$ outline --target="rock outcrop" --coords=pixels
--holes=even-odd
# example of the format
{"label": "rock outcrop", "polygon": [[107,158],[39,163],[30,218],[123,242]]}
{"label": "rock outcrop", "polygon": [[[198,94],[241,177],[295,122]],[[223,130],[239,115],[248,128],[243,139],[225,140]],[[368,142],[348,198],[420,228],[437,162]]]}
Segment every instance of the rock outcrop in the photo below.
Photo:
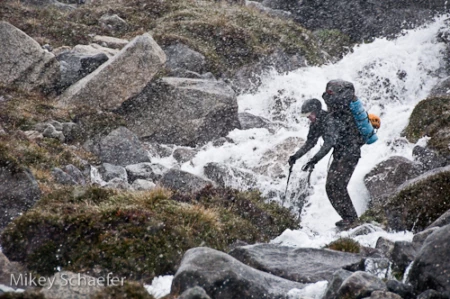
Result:
{"label": "rock outcrop", "polygon": [[392,195],[396,192],[397,188],[408,180],[415,178],[421,173],[421,165],[401,156],[394,156],[385,161],[381,162],[364,177],[364,182],[370,194],[370,208],[381,208]]}
{"label": "rock outcrop", "polygon": [[[40,200],[41,192],[37,182],[32,173],[27,169],[22,170],[22,169],[13,170],[0,164],[0,211],[2,211],[0,215],[0,231],[13,219],[32,207],[36,201]],[[4,161],[0,161],[1,164]]]}
{"label": "rock outcrop", "polygon": [[87,142],[84,146],[85,148],[98,156],[101,162],[115,165],[126,166],[146,162],[150,162],[150,158],[148,153],[144,148],[138,137],[125,127],[119,127],[106,136],[99,136]]}
{"label": "rock outcrop", "polygon": [[238,298],[242,299],[259,298],[265,298],[270,299],[283,298],[288,291],[295,288],[300,289],[304,288],[304,284],[291,281],[257,270],[243,264],[225,253],[208,248],[202,247],[189,249],[185,254],[182,260],[179,268],[173,280],[171,290],[171,294],[181,294],[186,290],[193,287],[198,286],[202,287],[211,298],[220,299]]}
{"label": "rock outcrop", "polygon": [[105,110],[111,110],[116,108],[129,98],[139,94],[161,68],[166,61],[166,57],[164,52],[148,33],[135,38],[117,54],[93,72],[79,81],[68,89],[60,96],[59,102],[63,107],[72,106],[85,106],[96,109]]}
{"label": "rock outcrop", "polygon": [[425,173],[418,177],[408,181],[398,188],[398,192],[386,204],[384,208],[386,214],[389,227],[396,230],[410,230],[419,231],[423,230],[436,220],[450,208],[450,204],[447,194],[450,194],[449,186],[450,172],[450,166],[438,168]]}
{"label": "rock outcrop", "polygon": [[52,92],[59,79],[60,75],[59,64],[54,55],[42,49],[37,42],[22,31],[6,22],[0,21],[0,52],[0,83],[7,85],[14,85],[27,90],[41,89],[45,92]]}
{"label": "rock outcrop", "polygon": [[441,292],[450,291],[450,257],[449,253],[450,243],[450,225],[448,225],[435,232],[426,239],[425,243],[415,259],[409,275],[409,281],[418,293],[431,289]]}
{"label": "rock outcrop", "polygon": [[347,253],[325,249],[303,248],[295,248],[270,244],[259,244],[239,247],[231,251],[230,255],[247,265],[283,278],[303,283],[314,283],[320,281],[326,280],[330,282],[333,278],[333,273],[341,269],[356,271],[362,267],[364,258],[360,254]]}
{"label": "rock outcrop", "polygon": [[117,112],[126,119],[127,127],[142,139],[158,143],[191,146],[208,142],[218,137],[226,136],[228,132],[236,128],[240,128],[237,112],[237,102],[235,94],[224,82],[217,81],[167,77],[160,81],[149,84],[139,95],[125,102]]}

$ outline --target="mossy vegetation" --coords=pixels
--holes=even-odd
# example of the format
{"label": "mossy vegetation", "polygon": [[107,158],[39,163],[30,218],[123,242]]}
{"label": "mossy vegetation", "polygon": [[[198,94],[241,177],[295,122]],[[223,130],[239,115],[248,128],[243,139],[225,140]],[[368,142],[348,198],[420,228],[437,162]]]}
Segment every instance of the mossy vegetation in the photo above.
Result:
{"label": "mossy vegetation", "polygon": [[354,44],[351,40],[349,36],[336,29],[322,29],[314,32],[314,36],[317,38],[320,49],[328,53],[331,59],[339,59],[350,52],[351,48]]}
{"label": "mossy vegetation", "polygon": [[55,108],[53,101],[38,92],[29,92],[13,87],[0,84],[0,123],[6,131],[22,130],[24,131],[33,129],[33,127],[36,123],[45,121],[49,119],[59,120],[63,121],[69,119],[66,111]]}
{"label": "mossy vegetation", "polygon": [[450,142],[450,97],[433,97],[422,101],[415,107],[411,115],[409,123],[405,130],[405,134],[409,141],[415,142],[423,136],[427,136],[431,137],[428,144],[431,148],[435,149],[440,153],[446,155],[450,155],[450,150],[449,146]]}
{"label": "mossy vegetation", "polygon": [[[130,39],[145,32],[151,32],[156,41],[161,45],[167,45],[178,42],[183,43],[205,55],[209,70],[216,75],[231,74],[242,65],[253,62],[277,49],[283,50],[287,53],[305,55],[310,65],[323,62],[314,36],[294,22],[273,17],[242,5],[232,5],[222,1],[173,0],[169,1],[140,0],[122,1],[110,0],[94,1],[70,12],[55,9],[50,6],[40,8],[22,5],[19,1],[9,0],[0,9],[1,18],[19,28],[43,45],[47,43],[55,47],[64,46],[74,46],[78,44],[89,44],[92,34],[107,35]],[[116,14],[127,22],[128,26],[124,30],[111,32],[99,25],[99,18],[106,14]]]}
{"label": "mossy vegetation", "polygon": [[366,210],[359,218],[362,223],[376,223],[381,225],[385,228],[387,224],[387,220],[385,215],[382,209],[382,207],[373,207],[373,208]]}
{"label": "mossy vegetation", "polygon": [[418,231],[422,231],[429,225],[442,215],[446,211],[450,209],[450,200],[448,196],[450,193],[450,172],[443,172],[429,176],[425,179],[419,181],[403,189],[388,202],[385,209],[389,215],[387,215],[391,227],[398,229],[404,229]]}
{"label": "mossy vegetation", "polygon": [[112,272],[116,275],[125,277],[129,280],[142,280],[149,283],[155,275],[174,274],[184,252],[190,248],[201,246],[206,246],[224,251],[238,239],[250,243],[267,241],[289,228],[293,229],[298,228],[297,219],[287,210],[275,204],[265,203],[258,193],[250,192],[240,192],[229,189],[217,189],[208,187],[197,193],[189,196],[172,193],[164,189],[158,189],[148,192],[131,192],[106,190],[95,187],[71,187],[52,192],[39,201],[34,208],[15,220],[5,230],[1,237],[3,251],[10,259],[23,262],[31,270],[43,275],[52,275],[57,267],[76,272],[83,272],[96,276]]}
{"label": "mossy vegetation", "polygon": [[359,253],[360,251],[360,244],[356,241],[350,238],[340,238],[336,240],[325,246],[325,248],[338,251],[353,253]]}

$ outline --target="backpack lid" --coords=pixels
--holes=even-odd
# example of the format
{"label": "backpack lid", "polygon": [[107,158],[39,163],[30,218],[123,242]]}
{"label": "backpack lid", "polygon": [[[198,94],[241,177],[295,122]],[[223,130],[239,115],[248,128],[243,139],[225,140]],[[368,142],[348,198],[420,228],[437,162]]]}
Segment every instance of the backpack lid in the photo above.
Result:
{"label": "backpack lid", "polygon": [[350,102],[356,99],[354,85],[350,82],[338,79],[336,80],[332,80],[328,82],[326,86],[326,90],[322,96],[324,100],[328,107],[331,111],[348,110]]}

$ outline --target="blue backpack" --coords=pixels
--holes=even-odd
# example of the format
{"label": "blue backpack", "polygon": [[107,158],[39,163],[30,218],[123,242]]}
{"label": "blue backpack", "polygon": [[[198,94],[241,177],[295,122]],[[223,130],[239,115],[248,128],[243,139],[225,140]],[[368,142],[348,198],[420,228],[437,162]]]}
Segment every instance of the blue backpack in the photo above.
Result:
{"label": "blue backpack", "polygon": [[366,144],[372,144],[378,140],[376,133],[368,114],[364,108],[361,101],[358,99],[351,101],[349,106],[355,120],[357,126]]}

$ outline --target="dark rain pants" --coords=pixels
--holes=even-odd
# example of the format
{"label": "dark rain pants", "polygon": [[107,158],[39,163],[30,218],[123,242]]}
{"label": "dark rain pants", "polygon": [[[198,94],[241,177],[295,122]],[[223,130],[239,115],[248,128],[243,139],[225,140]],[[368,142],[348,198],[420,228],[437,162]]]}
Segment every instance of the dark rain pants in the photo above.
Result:
{"label": "dark rain pants", "polygon": [[358,162],[359,158],[351,155],[347,155],[337,159],[334,158],[328,171],[326,186],[326,191],[329,199],[333,207],[342,218],[344,220],[348,220],[352,221],[358,218],[357,214],[349,195],[347,189],[348,184]]}

